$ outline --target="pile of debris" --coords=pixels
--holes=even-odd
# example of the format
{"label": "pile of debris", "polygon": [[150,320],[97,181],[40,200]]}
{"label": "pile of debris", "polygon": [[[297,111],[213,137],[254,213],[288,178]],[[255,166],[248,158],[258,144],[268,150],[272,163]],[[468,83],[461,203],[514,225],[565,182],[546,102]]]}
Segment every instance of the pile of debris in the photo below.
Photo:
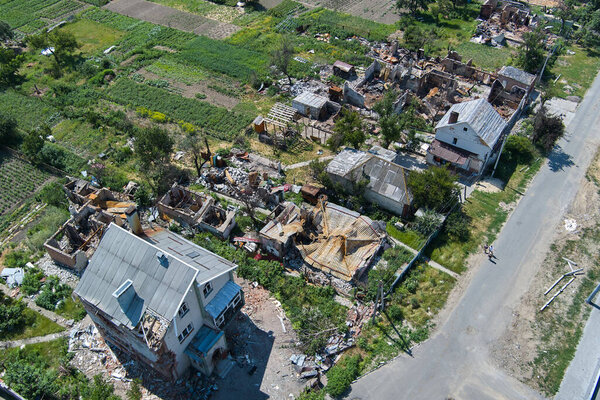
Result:
{"label": "pile of debris", "polygon": [[45,275],[50,276],[57,276],[60,282],[68,285],[73,288],[76,286],[80,279],[81,273],[74,270],[65,268],[56,262],[46,253],[42,258],[35,263],[35,266],[39,268],[43,271]]}

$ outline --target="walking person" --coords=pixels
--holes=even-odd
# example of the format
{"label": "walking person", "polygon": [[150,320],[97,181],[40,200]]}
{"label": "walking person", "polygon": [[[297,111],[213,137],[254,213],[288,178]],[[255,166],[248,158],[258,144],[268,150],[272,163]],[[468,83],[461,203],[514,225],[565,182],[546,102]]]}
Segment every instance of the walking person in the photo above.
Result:
{"label": "walking person", "polygon": [[484,244],[484,253],[487,254],[488,254],[489,248],[488,244],[486,244],[488,243]]}
{"label": "walking person", "polygon": [[493,255],[494,250],[493,245],[490,245],[488,248],[488,256],[491,261],[494,257],[495,259],[494,253]]}

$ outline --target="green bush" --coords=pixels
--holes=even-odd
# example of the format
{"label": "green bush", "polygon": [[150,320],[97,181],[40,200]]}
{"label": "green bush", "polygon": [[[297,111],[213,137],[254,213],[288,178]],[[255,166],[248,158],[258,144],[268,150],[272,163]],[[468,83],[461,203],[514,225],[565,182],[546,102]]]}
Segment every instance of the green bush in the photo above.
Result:
{"label": "green bush", "polygon": [[14,301],[6,296],[0,291],[0,337],[8,333],[14,332],[14,331],[25,323],[25,316],[24,312],[26,307],[25,304],[20,301]]}
{"label": "green bush", "polygon": [[9,268],[24,268],[27,262],[31,261],[31,253],[27,251],[21,250],[15,250],[6,254],[4,261],[4,265]]}
{"label": "green bush", "polygon": [[348,390],[351,384],[358,376],[360,372],[360,367],[361,355],[353,355],[355,356],[346,357],[341,360],[333,367],[328,371],[327,376],[328,380],[326,390],[332,397],[337,398],[345,394]]}
{"label": "green bush", "polygon": [[56,308],[57,304],[71,294],[72,290],[67,284],[61,284],[58,278],[54,276],[47,277],[47,279],[35,301],[37,305],[53,312]]}
{"label": "green bush", "polygon": [[42,282],[40,281],[44,278],[44,273],[40,269],[36,268],[31,268],[26,271],[21,288],[21,290],[27,295],[32,295],[37,294],[40,290],[42,286]]}
{"label": "green bush", "polygon": [[54,206],[60,208],[67,208],[68,204],[67,198],[62,187],[63,185],[62,181],[55,181],[45,185],[40,191],[38,195],[39,200],[46,203],[51,206]]}
{"label": "green bush", "polygon": [[504,156],[507,161],[514,161],[518,163],[524,163],[528,162],[532,159],[535,150],[533,145],[529,139],[522,136],[512,135],[507,138],[505,145],[504,152]]}
{"label": "green bush", "polygon": [[447,218],[445,226],[445,230],[448,235],[453,239],[462,242],[466,242],[470,237],[470,229],[471,217],[465,213],[461,209],[450,214]]}
{"label": "green bush", "polygon": [[433,233],[442,223],[442,219],[438,214],[431,210],[425,210],[423,215],[416,217],[414,222],[412,228],[426,237]]}

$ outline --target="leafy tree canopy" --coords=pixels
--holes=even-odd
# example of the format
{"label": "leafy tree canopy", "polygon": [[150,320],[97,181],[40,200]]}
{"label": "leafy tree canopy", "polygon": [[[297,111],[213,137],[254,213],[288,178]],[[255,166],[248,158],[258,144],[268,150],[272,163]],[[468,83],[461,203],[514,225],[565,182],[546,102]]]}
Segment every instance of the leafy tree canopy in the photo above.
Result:
{"label": "leafy tree canopy", "polygon": [[422,171],[410,171],[407,183],[409,189],[413,197],[413,203],[415,208],[420,208],[422,207],[439,212],[444,212],[448,211],[449,206],[456,202],[458,193],[456,183],[457,178],[445,167],[440,167],[434,166]]}

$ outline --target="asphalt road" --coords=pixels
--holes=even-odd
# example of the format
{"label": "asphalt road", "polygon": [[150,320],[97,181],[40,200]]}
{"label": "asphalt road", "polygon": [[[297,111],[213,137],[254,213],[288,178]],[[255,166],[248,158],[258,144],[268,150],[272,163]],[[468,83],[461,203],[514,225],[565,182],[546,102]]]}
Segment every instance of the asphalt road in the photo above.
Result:
{"label": "asphalt road", "polygon": [[413,357],[403,356],[357,381],[347,398],[354,399],[424,399],[428,400],[491,399],[538,399],[542,396],[507,374],[490,359],[490,348],[510,324],[512,313],[544,259],[557,227],[576,193],[600,141],[600,80],[597,76],[569,126],[565,135],[558,144],[505,225],[493,246],[498,259],[495,265],[486,259],[482,260],[462,298],[441,324],[434,336],[413,351]]}

